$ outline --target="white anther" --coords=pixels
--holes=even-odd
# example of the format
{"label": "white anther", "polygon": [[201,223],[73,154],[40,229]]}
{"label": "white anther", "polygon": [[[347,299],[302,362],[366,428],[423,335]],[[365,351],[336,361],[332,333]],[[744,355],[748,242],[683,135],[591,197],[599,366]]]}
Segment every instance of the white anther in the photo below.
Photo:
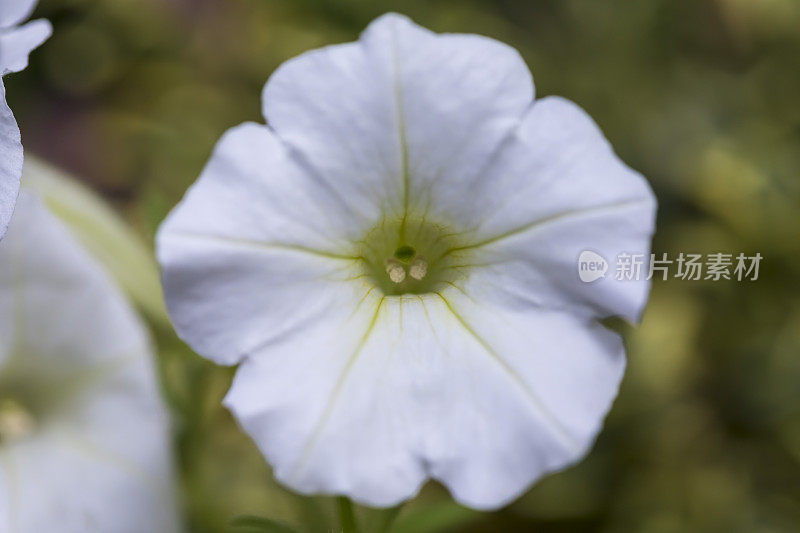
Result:
{"label": "white anther", "polygon": [[422,280],[426,275],[428,266],[426,261],[421,257],[417,257],[411,264],[409,269],[409,273],[411,277],[417,280]]}
{"label": "white anther", "polygon": [[0,403],[0,440],[6,440],[10,441],[24,437],[30,434],[35,428],[35,422],[32,416],[25,410],[15,402],[5,401]]}
{"label": "white anther", "polygon": [[406,272],[402,265],[399,261],[392,259],[386,260],[386,271],[391,281],[398,284],[404,281],[406,277]]}

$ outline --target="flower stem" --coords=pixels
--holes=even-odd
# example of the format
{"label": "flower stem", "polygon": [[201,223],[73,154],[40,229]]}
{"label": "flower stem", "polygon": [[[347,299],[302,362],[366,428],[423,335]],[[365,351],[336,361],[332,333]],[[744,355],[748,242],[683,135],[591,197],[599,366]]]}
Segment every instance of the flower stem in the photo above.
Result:
{"label": "flower stem", "polygon": [[352,502],[349,498],[342,496],[337,498],[337,503],[339,511],[342,533],[358,533],[358,529],[356,523],[354,510]]}
{"label": "flower stem", "polygon": [[403,505],[401,504],[394,507],[387,509],[383,510],[378,527],[376,530],[380,533],[389,533],[396,519],[403,507]]}

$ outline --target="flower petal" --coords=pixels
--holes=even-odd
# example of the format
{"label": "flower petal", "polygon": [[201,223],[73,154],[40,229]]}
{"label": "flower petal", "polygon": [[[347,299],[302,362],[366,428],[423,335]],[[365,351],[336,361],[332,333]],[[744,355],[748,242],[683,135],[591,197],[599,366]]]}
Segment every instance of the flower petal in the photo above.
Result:
{"label": "flower petal", "polygon": [[297,166],[284,145],[264,126],[246,124],[228,132],[220,142],[202,176],[162,226],[157,239],[163,286],[169,311],[178,334],[202,355],[223,364],[234,364],[256,347],[283,335],[302,334],[301,328],[309,321],[321,320],[328,308],[357,302],[367,290],[364,283],[344,283],[360,274],[353,244],[344,238],[358,239],[363,231],[358,222],[302,169]]}
{"label": "flower petal", "polygon": [[17,25],[28,18],[32,13],[38,0],[0,0],[0,28],[8,28]]}
{"label": "flower petal", "polygon": [[511,312],[495,307],[479,307],[456,291],[443,297],[436,294],[397,298],[369,297],[355,314],[343,313],[308,327],[304,335],[278,341],[244,362],[225,401],[275,469],[277,479],[302,492],[344,493],[368,505],[388,506],[413,496],[428,476],[441,480],[459,502],[478,508],[494,508],[509,502],[540,476],[577,460],[587,451],[615,394],[625,365],[620,338],[600,326],[562,313],[533,310]]}
{"label": "flower petal", "polygon": [[440,210],[439,216],[463,212],[462,202],[470,192],[462,188],[484,167],[505,136],[516,126],[533,97],[533,83],[527,67],[514,49],[491,39],[474,35],[436,35],[400,15],[390,14],[373,21],[358,42],[328,47],[307,53],[285,63],[272,76],[264,89],[264,111],[268,124],[324,179],[376,220],[383,213],[405,214],[409,211]]}
{"label": "flower petal", "polygon": [[[0,316],[14,324],[12,337],[4,339],[20,351],[25,347],[25,357],[15,364],[29,368],[35,379],[58,379],[66,374],[80,373],[107,362],[109,357],[149,353],[148,341],[141,323],[109,281],[107,276],[81,248],[70,233],[43,207],[37,197],[23,189],[7,235],[0,247],[0,291],[5,297],[5,306]],[[45,359],[35,361],[34,355]]]}
{"label": "flower petal", "polygon": [[13,114],[6,102],[4,84],[0,78],[0,240],[5,233],[12,215],[18,195],[23,161],[23,152],[19,129]]}
{"label": "flower petal", "polygon": [[144,531],[173,532],[180,531],[174,511],[166,501],[172,502],[173,496],[160,491],[137,473],[135,464],[129,464],[126,459],[104,450],[99,450],[81,434],[54,432],[14,447],[5,454],[6,473],[0,466],[0,478],[5,472],[9,477],[9,487],[15,507],[9,517],[12,521],[9,531],[57,531],[65,533],[84,533],[88,531],[123,533],[136,533]]}
{"label": "flower petal", "polygon": [[19,401],[35,415],[33,433],[0,445],[5,460],[0,465],[0,483],[14,503],[12,513],[0,516],[0,529],[11,519],[10,531],[61,531],[78,533],[93,528],[103,531],[175,531],[179,530],[172,481],[166,412],[158,396],[148,339],[142,323],[98,264],[82,250],[73,236],[28,192],[23,190],[8,232],[0,248],[0,328],[5,334],[0,340],[0,389],[19,395]]}
{"label": "flower petal", "polygon": [[169,311],[178,334],[200,354],[221,364],[235,364],[259,348],[285,337],[303,336],[305,327],[318,321],[326,321],[326,314],[339,307],[355,306],[367,290],[363,285],[348,281],[360,274],[352,268],[354,261],[332,259],[301,250],[294,251],[272,246],[187,236],[162,231],[159,241],[159,256],[163,269],[162,278]]}
{"label": "flower petal", "polygon": [[[397,303],[381,297],[374,290],[357,309],[344,304],[337,310],[331,310],[325,318],[306,326],[302,334],[278,339],[246,360],[240,367],[225,402],[271,464],[278,479],[301,492],[323,492],[347,494],[372,505],[390,505],[413,494],[425,479],[424,469],[412,454],[420,430],[413,422],[424,424],[423,420],[387,410],[386,400],[396,401],[395,407],[413,409],[417,403],[405,405],[406,396],[391,398],[384,395],[395,389],[395,382],[408,379],[411,367],[402,367],[397,375],[388,374],[397,368],[389,363],[399,355],[391,349],[397,337],[396,331],[385,337],[390,313],[386,310]],[[376,372],[363,380],[365,371]],[[363,402],[351,412],[354,402]],[[386,374],[380,373],[380,366],[384,367]]]}
{"label": "flower petal", "polygon": [[[456,358],[469,357],[466,366],[454,361],[449,380],[462,385],[453,388],[452,396],[443,401],[438,421],[451,420],[439,434],[448,436],[440,441],[432,475],[451,488],[457,500],[475,508],[497,507],[512,501],[541,476],[575,463],[588,452],[617,393],[625,368],[624,349],[620,337],[597,323],[567,313],[535,309],[515,310],[476,302],[456,289],[441,293],[449,316],[441,321],[440,338],[450,338],[464,348],[452,350]],[[457,406],[454,413],[447,406]]]}
{"label": "flower petal", "polygon": [[145,313],[148,318],[169,327],[170,323],[163,301],[157,265],[149,244],[112,208],[88,187],[62,170],[45,163],[28,152],[23,165],[23,186],[37,194],[50,212],[56,215],[77,237],[86,251],[101,262],[133,303]]}
{"label": "flower petal", "polygon": [[558,97],[549,97],[537,101],[512,140],[489,169],[485,178],[472,192],[480,201],[474,204],[473,216],[481,222],[469,247],[480,251],[480,263],[470,270],[469,277],[462,287],[475,298],[498,297],[510,306],[535,305],[556,309],[569,308],[577,312],[603,316],[618,315],[637,321],[645,303],[649,286],[646,269],[639,281],[617,281],[612,269],[604,278],[592,283],[582,283],[578,276],[578,257],[584,249],[598,253],[611,263],[619,253],[642,254],[649,260],[650,242],[654,230],[655,198],[646,180],[621,162],[590,117],[574,103]]}
{"label": "flower petal", "polygon": [[52,25],[44,19],[31,22],[19,27],[0,32],[0,74],[11,72],[18,72],[26,68],[28,64],[28,56],[30,52],[42,44],[52,34]]}

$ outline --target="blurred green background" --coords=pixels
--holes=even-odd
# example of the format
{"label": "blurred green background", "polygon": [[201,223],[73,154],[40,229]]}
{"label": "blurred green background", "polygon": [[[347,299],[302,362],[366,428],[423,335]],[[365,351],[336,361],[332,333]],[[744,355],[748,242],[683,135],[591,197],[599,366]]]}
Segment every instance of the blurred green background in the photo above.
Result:
{"label": "blurred green background", "polygon": [[[8,98],[21,125],[26,151],[77,176],[117,208],[145,242],[150,244],[159,223],[198,175],[223,131],[245,120],[260,121],[260,91],[269,74],[283,61],[316,46],[351,40],[377,15],[394,9],[437,31],[482,33],[517,47],[534,73],[538,95],[561,94],[579,103],[597,120],[623,160],[649,177],[660,203],[654,252],[760,253],[764,256],[758,281],[656,281],[641,328],[624,327],[630,364],[621,392],[593,452],[577,467],[545,479],[507,509],[479,514],[453,505],[442,488],[431,484],[399,513],[396,531],[482,531],[769,532],[800,531],[800,3],[796,0],[411,0],[400,3],[375,0],[42,0],[36,14],[54,22],[54,37],[33,54],[30,69],[6,79]],[[158,344],[165,395],[174,410],[177,454],[187,519],[192,532],[230,531],[232,518],[246,513],[273,517],[312,531],[327,531],[335,522],[335,504],[330,498],[303,498],[277,487],[254,445],[219,404],[233,373],[200,359],[176,338],[156,307],[145,305]],[[362,523],[382,516],[358,508]],[[136,300],[153,301],[154,293]]]}

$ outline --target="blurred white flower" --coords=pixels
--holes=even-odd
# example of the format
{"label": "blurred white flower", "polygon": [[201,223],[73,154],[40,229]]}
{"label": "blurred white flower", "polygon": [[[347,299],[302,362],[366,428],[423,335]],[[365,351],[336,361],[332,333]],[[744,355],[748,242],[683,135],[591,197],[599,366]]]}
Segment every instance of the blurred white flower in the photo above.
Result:
{"label": "blurred white flower", "polygon": [[50,23],[44,20],[38,20],[19,26],[32,12],[38,0],[0,0],[0,240],[3,236],[10,220],[18,193],[22,169],[23,153],[19,129],[12,112],[6,102],[5,89],[2,76],[10,72],[18,72],[27,66],[29,53],[47,39],[51,32]]}
{"label": "blurred white flower", "polygon": [[163,326],[170,327],[169,320],[163,301],[157,265],[151,249],[115,210],[79,181],[62,170],[46,163],[27,153],[23,167],[23,186],[37,194],[46,208],[69,228],[86,251],[101,263],[105,270],[112,276],[131,302],[141,310],[147,318]]}
{"label": "blurred white flower", "polygon": [[654,224],[655,201],[647,182],[618,159],[592,120],[575,103],[552,97],[535,101],[531,75],[517,52],[500,42],[474,35],[436,35],[395,14],[373,22],[358,42],[311,51],[282,65],[264,87],[265,125],[245,124],[225,134],[203,174],[160,229],[158,250],[168,307],[178,333],[201,354],[221,364],[241,364],[225,402],[274,467],[277,478],[301,492],[343,493],[367,504],[385,506],[413,496],[428,477],[445,483],[459,503],[489,509],[509,502],[541,475],[579,460],[590,447],[615,396],[625,366],[621,338],[597,321],[613,314],[637,320],[649,291],[646,282],[618,282],[610,276],[587,285],[578,279],[577,258],[585,248],[610,258],[620,251],[647,253]]}
{"label": "blurred white flower", "polygon": [[180,530],[172,483],[172,469],[167,419],[154,375],[148,338],[140,321],[100,267],[80,247],[74,237],[23,188],[10,228],[0,247],[0,531],[18,532],[111,533],[172,532]]}
{"label": "blurred white flower", "polygon": [[45,20],[36,20],[23,25],[19,25],[31,15],[38,0],[0,0],[0,73],[18,72],[27,67],[29,53],[44,42],[51,34],[51,24]]}

